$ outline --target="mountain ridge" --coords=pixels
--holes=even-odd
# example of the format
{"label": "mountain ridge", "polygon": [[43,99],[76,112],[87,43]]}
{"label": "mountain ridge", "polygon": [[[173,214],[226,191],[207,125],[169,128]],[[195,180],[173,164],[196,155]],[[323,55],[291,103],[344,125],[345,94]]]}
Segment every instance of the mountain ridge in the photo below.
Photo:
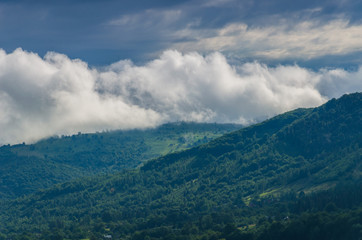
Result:
{"label": "mountain ridge", "polygon": [[39,189],[49,187],[54,184],[71,180],[79,177],[119,171],[136,167],[145,161],[168,153],[185,149],[204,143],[227,132],[242,128],[237,124],[209,124],[180,122],[164,124],[154,129],[140,130],[115,131],[91,134],[80,134],[71,136],[55,137],[43,140],[31,145],[19,144],[11,146],[7,145],[0,147],[0,176],[0,198],[11,198],[31,193]]}
{"label": "mountain ridge", "polygon": [[[111,232],[113,236],[131,239],[143,239],[147,236],[153,239],[201,239],[223,238],[230,239],[241,239],[246,234],[251,239],[256,239],[274,226],[265,221],[265,214],[278,216],[274,219],[287,228],[288,224],[282,220],[287,216],[293,216],[292,222],[304,216],[294,210],[304,200],[304,193],[312,194],[317,191],[330,191],[331,205],[338,191],[349,191],[345,195],[355,194],[356,198],[350,206],[359,207],[362,200],[360,189],[362,166],[361,161],[362,93],[354,93],[331,101],[319,107],[311,109],[300,109],[283,114],[258,124],[227,134],[201,146],[168,155],[149,161],[143,166],[132,171],[90,178],[62,184],[12,202],[5,202],[0,217],[3,227],[0,232],[5,232],[10,236],[15,236],[19,233],[38,233],[46,240],[56,229],[63,238],[75,238],[74,226],[77,226],[79,236],[98,237]],[[339,206],[348,208],[351,217],[357,213],[347,204]],[[256,232],[244,230],[242,226],[255,226]],[[342,236],[354,236],[355,232],[346,226],[343,231],[347,231],[349,235]],[[332,188],[344,184],[354,187],[343,187],[337,191]],[[182,232],[188,225],[190,229],[196,226],[197,230]],[[332,215],[327,220],[339,219],[339,215]],[[234,224],[241,229],[230,228],[228,224]],[[238,238],[231,238],[232,233],[238,234]],[[36,220],[37,224],[32,223],[29,219]],[[320,197],[315,197],[313,201],[317,202]],[[306,206],[315,206],[310,203],[306,202]],[[314,209],[306,207],[307,212]],[[353,220],[352,225],[359,221]]]}

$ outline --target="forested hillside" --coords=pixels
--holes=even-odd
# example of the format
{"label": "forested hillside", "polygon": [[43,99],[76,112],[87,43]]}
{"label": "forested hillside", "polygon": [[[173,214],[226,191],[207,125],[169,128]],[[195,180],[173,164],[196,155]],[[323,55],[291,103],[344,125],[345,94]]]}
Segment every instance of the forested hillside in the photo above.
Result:
{"label": "forested hillside", "polygon": [[228,132],[242,128],[236,124],[212,124],[179,122],[166,124],[154,129],[104,132],[92,134],[80,134],[71,136],[53,137],[30,145],[22,144],[10,146],[8,145],[0,147],[0,198],[11,198],[30,193],[43,188],[49,187],[54,184],[63,182],[83,176],[90,176],[101,173],[107,173],[119,171],[123,169],[131,169],[150,159],[172,152],[178,151],[205,143]]}
{"label": "forested hillside", "polygon": [[362,235],[362,147],[362,93],[355,93],[332,100],[318,108],[310,109],[300,109],[280,115],[264,122],[225,135],[210,142],[192,149],[170,154],[145,163],[141,168],[116,174],[83,179],[58,185],[50,189],[13,201],[4,201],[0,208],[0,231],[4,236],[16,239],[101,239],[107,236],[124,239],[270,239],[360,239]]}

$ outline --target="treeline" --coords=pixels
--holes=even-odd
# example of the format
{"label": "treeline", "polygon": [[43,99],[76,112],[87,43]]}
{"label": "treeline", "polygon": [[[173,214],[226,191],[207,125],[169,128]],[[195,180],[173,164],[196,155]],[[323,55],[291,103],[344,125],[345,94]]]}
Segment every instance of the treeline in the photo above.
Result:
{"label": "treeline", "polygon": [[205,143],[224,134],[242,128],[236,124],[215,124],[178,122],[180,123],[169,123],[153,129],[103,132],[91,134],[79,134],[71,136],[52,137],[31,145],[21,144],[11,146],[7,145],[0,147],[0,198],[14,198],[34,192],[40,189],[47,188],[55,184],[64,182],[81,177],[114,172],[134,168],[146,161],[171,152],[179,151]]}
{"label": "treeline", "polygon": [[[128,216],[119,212],[116,203],[108,204],[107,209],[97,209],[86,215],[78,215],[76,209],[72,215],[68,205],[63,209],[54,203],[54,208],[45,209],[48,215],[46,219],[47,224],[43,226],[38,218],[45,215],[33,216],[27,220],[34,226],[22,232],[21,227],[8,225],[9,229],[14,229],[18,233],[4,232],[0,235],[0,239],[10,238],[15,239],[103,239],[105,235],[110,235],[114,238],[131,239],[135,240],[142,239],[181,239],[210,240],[215,239],[238,240],[242,239],[255,240],[299,239],[303,240],[316,239],[336,240],[349,239],[359,239],[362,235],[362,183],[349,183],[328,190],[305,195],[301,193],[286,192],[278,197],[253,199],[254,204],[237,208],[232,205],[226,206],[220,211],[211,210],[205,211],[200,211],[196,214],[186,209],[176,209],[171,206],[163,206],[163,212],[158,214],[147,207],[143,208],[143,212],[137,211]],[[54,217],[54,211],[65,211],[70,215],[66,217]],[[90,204],[97,199],[89,199]]]}
{"label": "treeline", "polygon": [[[259,124],[226,135],[211,142],[192,149],[170,154],[148,162],[136,170],[104,175],[57,185],[49,189],[40,191],[35,194],[4,203],[0,207],[0,231],[9,238],[18,239],[27,237],[31,239],[74,239],[89,238],[98,239],[110,235],[114,238],[137,239],[274,239],[291,238],[292,229],[299,224],[301,230],[311,233],[304,239],[315,239],[316,236],[327,237],[325,230],[336,225],[339,218],[351,224],[340,226],[341,235],[332,231],[335,237],[355,237],[359,229],[361,201],[361,129],[361,94],[346,96],[315,109],[301,109],[281,115]],[[309,226],[318,226],[319,230],[311,230]],[[315,223],[311,222],[315,217],[319,217]]]}

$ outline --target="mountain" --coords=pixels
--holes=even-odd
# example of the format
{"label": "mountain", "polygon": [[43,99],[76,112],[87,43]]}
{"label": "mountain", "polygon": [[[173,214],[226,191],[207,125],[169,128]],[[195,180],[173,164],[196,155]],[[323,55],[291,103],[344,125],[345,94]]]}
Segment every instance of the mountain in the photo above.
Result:
{"label": "mountain", "polygon": [[65,182],[83,176],[90,176],[101,173],[108,173],[133,168],[148,160],[168,153],[182,150],[205,143],[228,132],[242,128],[237,124],[215,124],[179,122],[166,124],[153,129],[121,131],[115,131],[91,134],[80,134],[71,136],[53,137],[31,145],[21,144],[12,146],[8,145],[0,147],[0,198],[12,198],[31,193],[37,190],[52,186],[57,183]]}
{"label": "mountain", "polygon": [[23,237],[30,239],[77,239],[86,238],[97,239],[109,236],[126,239],[266,239],[359,239],[362,235],[362,150],[361,146],[362,140],[362,93],[355,93],[332,100],[317,108],[309,109],[298,109],[275,117],[266,121],[225,135],[210,142],[191,149],[169,154],[147,162],[140,168],[120,173],[81,179],[59,185],[13,201],[3,201],[0,208],[0,230],[4,235],[16,239]]}

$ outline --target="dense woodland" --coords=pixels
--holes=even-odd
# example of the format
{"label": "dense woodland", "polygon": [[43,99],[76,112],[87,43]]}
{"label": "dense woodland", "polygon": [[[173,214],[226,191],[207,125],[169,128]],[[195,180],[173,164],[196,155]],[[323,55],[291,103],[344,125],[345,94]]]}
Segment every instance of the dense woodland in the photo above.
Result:
{"label": "dense woodland", "polygon": [[0,207],[0,239],[111,239],[224,239],[228,240],[239,239],[264,240],[289,239],[362,239],[362,134],[362,93],[357,93],[344,96],[338,100],[334,99],[318,108],[310,109],[300,109],[280,115],[264,122],[227,134],[208,143],[186,150],[169,154],[147,162],[142,166],[136,169],[83,178],[68,182],[13,200],[2,200]]}
{"label": "dense woodland", "polygon": [[90,176],[102,173],[109,173],[134,168],[146,161],[168,153],[182,150],[205,143],[228,132],[242,128],[236,124],[215,124],[178,122],[166,124],[153,129],[120,131],[114,131],[91,134],[79,134],[71,136],[57,136],[32,144],[7,145],[0,147],[0,198],[12,198],[31,193],[37,190],[49,187],[57,183],[65,182],[83,176]]}

